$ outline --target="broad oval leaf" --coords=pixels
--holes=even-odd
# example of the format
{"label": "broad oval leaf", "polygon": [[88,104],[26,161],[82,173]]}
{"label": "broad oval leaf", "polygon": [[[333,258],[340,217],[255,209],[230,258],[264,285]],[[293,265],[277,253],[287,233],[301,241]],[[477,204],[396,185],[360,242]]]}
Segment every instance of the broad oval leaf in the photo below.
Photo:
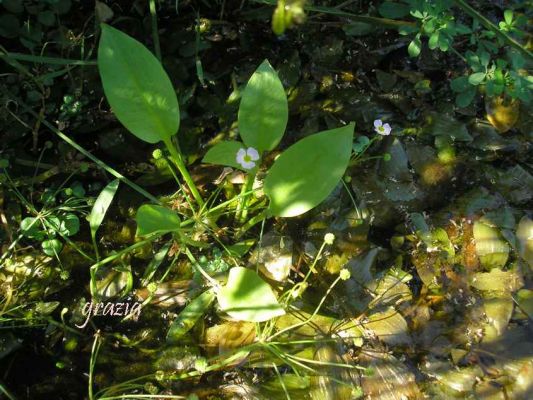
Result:
{"label": "broad oval leaf", "polygon": [[167,342],[172,343],[176,342],[192,328],[201,317],[205,314],[215,298],[215,294],[213,290],[208,290],[197,297],[182,310],[178,316],[172,323],[166,337]]}
{"label": "broad oval leaf", "polygon": [[97,198],[92,208],[88,219],[90,225],[91,235],[94,241],[96,233],[101,224],[110,205],[114,197],[119,185],[119,180],[115,179],[106,185],[100,193]]}
{"label": "broad oval leaf", "polygon": [[492,227],[476,220],[473,227],[473,232],[477,254],[483,267],[490,269],[495,268],[503,268],[508,260],[509,254],[509,246],[501,236],[498,229]]}
{"label": "broad oval leaf", "polygon": [[204,157],[202,161],[205,163],[228,166],[238,169],[244,170],[242,166],[236,161],[237,152],[242,148],[246,147],[241,142],[233,141],[224,141],[217,144],[210,148]]}
{"label": "broad oval leaf", "polygon": [[137,229],[137,236],[143,236],[155,233],[165,233],[179,230],[180,226],[180,220],[178,215],[169,209],[162,206],[147,204],[140,206],[136,215]]}
{"label": "broad oval leaf", "polygon": [[348,165],[350,159],[354,125],[352,123],[343,127],[324,131],[307,137],[294,144],[281,154],[270,169],[264,183],[264,189],[270,200],[270,210],[274,216],[290,217],[302,214],[315,207],[329,195],[341,179]]}
{"label": "broad oval leaf", "polygon": [[279,304],[272,290],[268,284],[261,279],[257,273],[249,269],[241,267],[235,267],[230,270],[227,283],[217,294],[217,298],[221,309],[227,313],[233,318],[240,321],[259,322],[266,321],[275,317],[285,314],[284,309]]}
{"label": "broad oval leaf", "polygon": [[275,148],[282,138],[285,131],[288,119],[288,104],[286,95],[282,84],[276,72],[266,59],[257,69],[249,80],[243,93],[238,114],[238,123],[240,135],[247,147],[253,147],[261,152]]}
{"label": "broad oval leaf", "polygon": [[107,99],[119,121],[132,133],[140,139],[150,143],[154,143],[169,138],[178,131],[180,119],[179,109],[177,97],[170,80],[159,61],[144,45],[122,32],[105,24],[101,24],[102,32],[98,50],[98,66],[105,94]]}

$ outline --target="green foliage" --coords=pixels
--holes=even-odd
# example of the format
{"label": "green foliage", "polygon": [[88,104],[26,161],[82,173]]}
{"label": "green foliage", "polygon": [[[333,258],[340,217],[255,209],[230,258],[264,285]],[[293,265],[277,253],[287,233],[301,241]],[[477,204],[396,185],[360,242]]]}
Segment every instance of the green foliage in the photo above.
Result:
{"label": "green foliage", "polygon": [[[501,37],[491,30],[485,29],[480,29],[480,22],[475,18],[471,28],[457,22],[451,8],[452,2],[441,0],[424,1],[416,0],[403,0],[399,2],[384,1],[379,8],[380,13],[387,18],[403,18],[409,13],[416,21],[416,27],[404,26],[399,29],[400,34],[407,35],[414,35],[408,47],[408,52],[411,57],[418,57],[422,51],[422,38],[427,38],[428,47],[432,50],[438,49],[444,52],[450,50],[456,37],[463,35],[468,35],[472,46],[476,46],[475,51],[468,50],[464,56],[471,72],[466,77],[460,76],[452,80],[451,87],[456,94],[456,103],[458,107],[466,107],[473,101],[479,86],[489,97],[505,96],[515,99],[519,99],[527,103],[531,102],[531,91],[533,87],[533,77],[524,75],[518,71],[524,66],[525,62],[521,54],[514,49],[507,51],[507,59],[498,56],[505,45]],[[499,23],[499,31],[520,38],[524,36],[521,28],[525,23],[525,17],[521,16],[515,18],[513,11],[505,9],[504,20]]]}
{"label": "green foliage", "polygon": [[97,198],[93,206],[90,214],[88,219],[91,231],[91,235],[94,241],[97,231],[104,219],[106,213],[114,197],[119,185],[119,180],[115,179],[106,185]]}
{"label": "green foliage", "polygon": [[233,168],[245,170],[236,160],[236,155],[239,150],[245,146],[241,142],[233,141],[223,141],[210,148],[204,157],[203,162],[205,163],[228,166]]}
{"label": "green foliage", "polygon": [[98,49],[98,66],[105,94],[108,101],[120,122],[132,133],[140,139],[150,143],[167,140],[178,131],[180,119],[179,107],[177,97],[170,80],[157,58],[144,46],[133,38],[106,24],[101,24],[102,34]]}
{"label": "green foliage", "polygon": [[201,294],[193,300],[182,310],[178,316],[172,323],[167,334],[166,340],[170,343],[175,343],[186,334],[207,311],[215,299],[215,292],[211,289]]}
{"label": "green foliage", "polygon": [[[271,201],[270,210],[273,215],[286,217],[299,215],[313,208],[326,198],[338,183],[347,167],[350,159],[353,133],[353,124],[345,127],[319,133],[303,139],[282,153],[270,170],[265,181],[265,192]],[[239,131],[245,145],[235,141],[219,143],[210,149],[204,158],[203,162],[225,165],[240,169],[246,170],[236,157],[238,151],[248,146],[260,151],[271,150],[278,144],[282,137],[287,123],[288,113],[286,96],[279,78],[268,62],[264,61],[249,80],[242,98],[239,111]],[[317,180],[321,185],[316,185]]]}
{"label": "green foliage", "polygon": [[218,301],[222,310],[229,314],[233,318],[241,321],[260,322],[265,321],[285,314],[285,312],[278,302],[270,286],[266,283],[252,270],[240,267],[235,267],[230,270],[227,283],[224,287],[222,287],[217,295]]}
{"label": "green foliage", "polygon": [[239,133],[243,141],[246,146],[255,148],[259,153],[272,150],[278,145],[285,131],[288,119],[288,104],[283,86],[275,71],[266,59],[257,69],[249,80],[242,96],[238,116]]}
{"label": "green foliage", "polygon": [[305,19],[305,14],[304,7],[306,0],[278,0],[277,4],[272,17],[272,31],[277,35],[282,35],[285,31],[285,30],[290,28],[296,24],[301,24]]}
{"label": "green foliage", "polygon": [[136,216],[137,228],[137,236],[144,236],[157,233],[177,232],[180,228],[180,219],[177,214],[165,207],[157,205],[145,204],[138,208]]}
{"label": "green foliage", "polygon": [[115,179],[106,185],[100,193],[92,207],[91,212],[88,218],[89,223],[91,232],[91,237],[96,250],[96,234],[98,229],[102,223],[108,209],[112,202],[118,188],[119,184],[119,180]]}
{"label": "green foliage", "polygon": [[350,159],[354,125],[353,123],[343,127],[321,132],[305,138],[293,145],[280,155],[269,171],[264,184],[264,190],[270,200],[269,210],[275,216],[290,217],[302,214],[315,207],[326,198],[340,181],[348,165]]}

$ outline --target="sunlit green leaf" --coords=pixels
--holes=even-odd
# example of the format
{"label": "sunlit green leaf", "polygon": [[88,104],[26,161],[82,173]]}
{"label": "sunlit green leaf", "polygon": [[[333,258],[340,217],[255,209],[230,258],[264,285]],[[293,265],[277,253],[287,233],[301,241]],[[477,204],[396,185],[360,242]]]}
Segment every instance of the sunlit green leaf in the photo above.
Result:
{"label": "sunlit green leaf", "polygon": [[286,95],[282,84],[276,72],[266,59],[257,69],[249,80],[243,93],[238,114],[238,121],[240,136],[247,147],[252,147],[261,152],[275,148],[282,138],[285,131],[288,119],[288,105]]}
{"label": "sunlit green leaf", "polygon": [[290,147],[281,154],[270,169],[264,183],[264,190],[270,200],[270,210],[275,216],[289,217],[302,214],[316,206],[328,196],[339,182],[345,172],[350,159],[354,125],[352,123],[343,127],[325,131],[306,137]]}
{"label": "sunlit green leaf", "polygon": [[66,236],[72,236],[76,234],[79,230],[80,226],[80,222],[78,217],[74,213],[70,213],[60,217],[59,233]]}
{"label": "sunlit green leaf", "polygon": [[501,268],[506,264],[509,254],[509,246],[499,233],[498,229],[489,226],[481,222],[477,221],[474,224],[473,232],[476,246],[476,252],[480,259],[481,264],[487,268]]}
{"label": "sunlit green leaf", "polygon": [[487,75],[483,72],[478,72],[471,74],[468,79],[469,83],[472,85],[476,85],[476,86],[482,83],[484,80],[486,76]]}
{"label": "sunlit green leaf", "polygon": [[238,169],[243,169],[243,167],[236,161],[236,157],[238,150],[246,147],[241,142],[233,141],[224,141],[217,144],[210,148],[204,157],[202,162],[211,164],[229,166]]}
{"label": "sunlit green leaf", "polygon": [[179,230],[180,226],[180,219],[178,215],[169,209],[162,206],[146,204],[139,207],[136,215],[137,229],[137,236],[143,236],[158,232],[163,233],[175,231]]}
{"label": "sunlit green leaf", "polygon": [[88,220],[90,225],[91,235],[94,241],[96,233],[101,224],[110,205],[114,197],[119,185],[119,180],[115,179],[106,185],[97,198],[93,206],[90,214]]}
{"label": "sunlit green leaf", "polygon": [[169,138],[178,131],[180,119],[177,97],[170,80],[159,61],[144,45],[120,31],[105,24],[101,24],[102,32],[98,50],[98,66],[105,94],[107,99],[119,121],[132,133],[140,139],[150,143],[155,143],[161,140]]}
{"label": "sunlit green leaf", "polygon": [[59,254],[62,249],[63,246],[61,242],[57,239],[50,239],[42,242],[42,248],[44,253],[49,256],[53,256],[57,254]]}
{"label": "sunlit green leaf", "polygon": [[257,273],[249,269],[240,267],[235,267],[230,270],[227,283],[219,292],[217,296],[221,309],[237,320],[253,322],[261,322],[285,314],[285,312],[278,302],[272,290],[268,284],[261,279]]}
{"label": "sunlit green leaf", "polygon": [[408,52],[411,57],[416,57],[420,54],[421,50],[421,45],[420,35],[417,35],[410,43],[408,47]]}
{"label": "sunlit green leaf", "polygon": [[529,263],[530,267],[533,267],[533,221],[527,217],[525,215],[520,221],[517,228],[516,235],[518,242],[518,250],[521,257]]}

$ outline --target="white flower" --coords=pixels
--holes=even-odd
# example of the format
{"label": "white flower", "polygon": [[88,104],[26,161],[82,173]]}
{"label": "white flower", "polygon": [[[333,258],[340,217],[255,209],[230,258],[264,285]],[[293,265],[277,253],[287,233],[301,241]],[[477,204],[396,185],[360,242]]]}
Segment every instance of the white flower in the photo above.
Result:
{"label": "white flower", "polygon": [[236,162],[241,165],[245,169],[253,169],[256,165],[255,161],[259,160],[259,154],[257,150],[253,147],[249,147],[248,149],[243,148],[239,149],[236,155]]}
{"label": "white flower", "polygon": [[387,123],[383,124],[382,120],[378,119],[379,120],[375,120],[374,123],[375,131],[379,134],[385,136],[390,134],[392,129],[390,125]]}
{"label": "white flower", "polygon": [[324,240],[325,244],[330,245],[332,245],[335,239],[335,235],[332,233],[326,233],[324,237]]}

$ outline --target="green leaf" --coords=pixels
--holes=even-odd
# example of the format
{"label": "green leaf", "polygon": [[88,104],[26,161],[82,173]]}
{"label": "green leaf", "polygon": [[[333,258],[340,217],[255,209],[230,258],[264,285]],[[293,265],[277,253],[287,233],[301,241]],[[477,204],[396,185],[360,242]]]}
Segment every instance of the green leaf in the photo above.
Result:
{"label": "green leaf", "polygon": [[282,84],[276,72],[266,59],[257,69],[249,80],[243,93],[238,114],[238,123],[240,135],[247,147],[253,147],[261,153],[261,152],[275,148],[282,138],[285,131],[288,119],[288,107],[287,98]]}
{"label": "green leaf", "polygon": [[224,141],[217,144],[210,148],[204,157],[202,161],[205,163],[229,166],[238,169],[244,170],[242,166],[236,161],[236,157],[238,150],[246,147],[241,142],[233,141]]}
{"label": "green leaf", "polygon": [[450,85],[452,90],[455,92],[459,92],[460,93],[466,91],[470,86],[469,82],[468,81],[468,77],[464,76],[459,77],[452,80]]}
{"label": "green leaf", "polygon": [[513,11],[508,9],[504,11],[504,19],[505,21],[508,25],[512,25],[513,19]]}
{"label": "green leaf", "polygon": [[37,16],[38,21],[43,25],[49,27],[54,25],[56,21],[56,20],[55,16],[53,12],[49,10],[44,10],[46,11],[39,12]]}
{"label": "green leaf", "polygon": [[57,239],[49,239],[51,240],[46,240],[42,242],[42,248],[44,253],[49,256],[53,256],[59,253],[62,249],[62,243]]}
{"label": "green leaf", "polygon": [[408,52],[410,57],[416,57],[420,54],[421,50],[421,45],[420,34],[418,34],[410,43],[408,47]]}
{"label": "green leaf", "polygon": [[145,204],[138,208],[136,216],[137,228],[137,236],[143,236],[158,232],[159,233],[165,233],[179,230],[180,226],[180,220],[177,214],[165,207],[157,205]]}
{"label": "green leaf", "polygon": [[115,179],[106,185],[97,198],[93,206],[90,214],[88,220],[90,225],[91,235],[94,242],[96,237],[96,233],[101,224],[110,205],[114,197],[119,185],[119,180]]}
{"label": "green leaf", "polygon": [[438,41],[438,46],[440,50],[444,52],[448,51],[449,47],[450,47],[451,39],[446,35],[440,35]]}
{"label": "green leaf", "polygon": [[516,233],[517,241],[518,252],[523,259],[527,261],[529,265],[533,268],[533,221],[526,216],[523,216],[518,225]]}
{"label": "green leaf", "polygon": [[433,117],[433,123],[431,129],[432,135],[437,136],[441,136],[445,138],[448,138],[452,141],[462,141],[469,142],[473,140],[472,136],[469,133],[467,128],[465,124],[446,114],[441,113],[439,114],[436,113],[432,115]]}
{"label": "green leaf", "polygon": [[476,90],[473,87],[461,93],[456,97],[456,102],[457,106],[463,108],[468,106],[473,100],[476,94]]}
{"label": "green leaf", "polygon": [[351,153],[354,124],[352,123],[343,127],[325,131],[309,136],[294,144],[281,154],[270,169],[264,183],[264,190],[270,200],[270,210],[274,216],[290,217],[302,214],[316,206],[326,198],[340,181],[348,165]]}
{"label": "green leaf", "polygon": [[132,133],[140,139],[150,143],[155,143],[161,140],[168,139],[178,131],[180,119],[179,109],[177,97],[170,80],[159,61],[144,45],[122,32],[105,24],[101,24],[102,32],[98,50],[98,66],[106,98],[111,106],[114,113],[121,123]]}
{"label": "green leaf", "polygon": [[215,294],[213,290],[207,290],[197,297],[182,310],[178,316],[172,323],[167,334],[166,340],[170,343],[175,343],[193,327],[196,323],[208,310],[215,298]]}
{"label": "green leaf", "polygon": [[470,75],[468,79],[469,83],[476,86],[482,83],[484,80],[486,76],[487,75],[483,72],[478,72]]}
{"label": "green leaf", "polygon": [[80,226],[80,222],[78,217],[74,213],[70,213],[59,217],[60,222],[59,229],[59,234],[66,236],[72,236],[76,234],[79,230]]}
{"label": "green leaf", "polygon": [[21,231],[24,236],[28,238],[32,238],[40,240],[44,237],[44,232],[40,230],[41,224],[39,222],[38,218],[32,217],[26,217],[21,221],[20,226]]}
{"label": "green leaf", "polygon": [[509,256],[509,246],[501,236],[498,229],[489,226],[481,222],[476,221],[473,228],[473,232],[477,254],[480,260],[482,266],[489,269],[494,268],[501,268],[505,266]]}
{"label": "green leaf", "polygon": [[440,34],[439,31],[435,31],[430,37],[428,43],[429,48],[433,50],[437,48],[439,45],[439,38]]}
{"label": "green leaf", "polygon": [[381,5],[378,10],[381,15],[386,18],[400,18],[404,17],[409,14],[410,10],[409,6],[405,4],[388,1],[384,1]]}
{"label": "green leaf", "polygon": [[279,304],[272,290],[268,284],[261,279],[257,273],[249,269],[241,267],[235,267],[230,270],[227,283],[219,292],[217,296],[221,309],[235,319],[240,321],[259,322],[265,321],[285,314],[284,310]]}

